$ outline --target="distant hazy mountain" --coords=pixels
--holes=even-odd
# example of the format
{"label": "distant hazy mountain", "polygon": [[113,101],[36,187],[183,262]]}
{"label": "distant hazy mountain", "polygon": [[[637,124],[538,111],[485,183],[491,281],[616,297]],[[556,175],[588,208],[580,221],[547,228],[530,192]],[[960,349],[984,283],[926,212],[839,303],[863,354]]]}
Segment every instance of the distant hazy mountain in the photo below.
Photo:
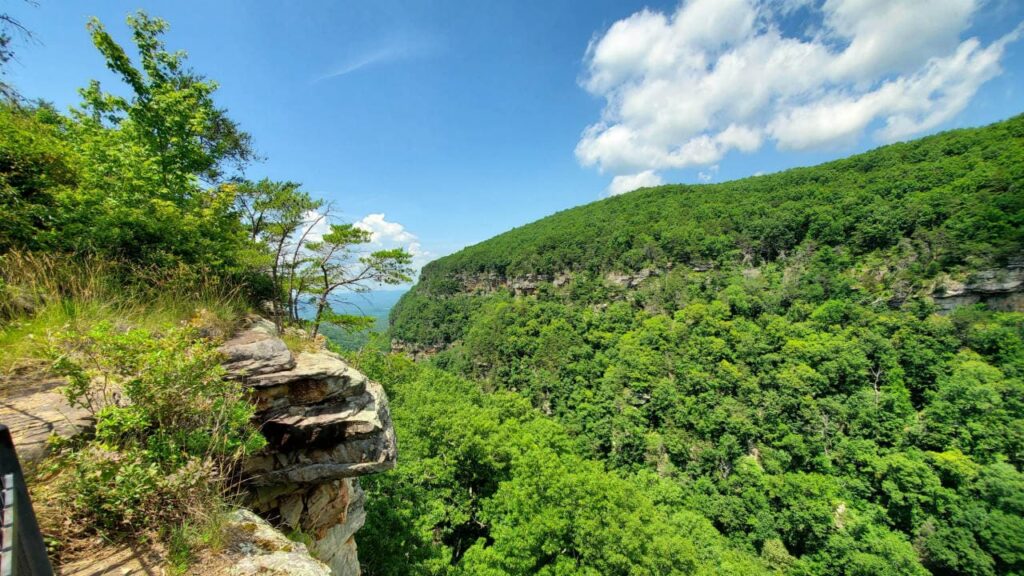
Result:
{"label": "distant hazy mountain", "polygon": [[[361,293],[352,293],[340,294],[333,298],[331,304],[335,312],[373,317],[377,321],[371,332],[385,332],[388,327],[388,316],[392,308],[407,291],[407,288],[398,290],[379,290]],[[321,329],[326,336],[346,349],[359,349],[368,339],[368,332],[350,333],[329,325]]]}

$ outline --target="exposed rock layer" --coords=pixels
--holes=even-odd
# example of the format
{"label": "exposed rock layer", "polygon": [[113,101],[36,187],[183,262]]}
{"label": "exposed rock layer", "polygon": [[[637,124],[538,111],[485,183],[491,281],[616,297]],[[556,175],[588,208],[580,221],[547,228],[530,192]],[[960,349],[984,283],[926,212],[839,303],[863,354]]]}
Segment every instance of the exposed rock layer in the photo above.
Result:
{"label": "exposed rock layer", "polygon": [[931,295],[941,312],[948,312],[960,306],[984,303],[991,309],[1003,311],[1024,311],[1024,263],[1015,262],[1005,268],[979,271],[975,273],[964,281],[948,280],[939,285]]}
{"label": "exposed rock layer", "polygon": [[[1024,311],[1024,255],[1003,268],[977,271],[965,280],[945,279],[930,293],[925,294],[933,299],[941,312],[948,312],[960,306],[983,303],[996,310],[1005,311]],[[569,272],[562,272],[555,275],[545,274],[532,274],[510,277],[494,272],[477,273],[455,273],[454,278],[466,293],[489,293],[501,289],[508,289],[518,296],[534,295],[542,284],[549,283],[557,288],[567,285],[574,276]],[[608,285],[628,289],[636,289],[647,279],[663,274],[665,270],[646,268],[636,272],[607,272],[602,278]],[[703,272],[713,269],[712,264],[696,263],[689,266],[694,272]],[[747,276],[760,272],[756,268],[742,271]],[[396,344],[395,351],[406,351],[415,354],[420,350],[402,350]],[[405,346],[409,343],[395,343]]]}
{"label": "exposed rock layer", "polygon": [[[549,283],[556,288],[560,288],[570,283],[574,276],[570,271],[564,271],[556,274],[534,273],[511,277],[495,272],[471,273],[459,273],[455,275],[455,279],[461,287],[461,291],[469,293],[489,293],[501,289],[507,289],[512,291],[515,296],[534,295],[542,284]],[[604,280],[611,285],[623,288],[636,288],[646,279],[660,274],[659,270],[648,268],[635,272],[609,272],[604,275]],[[694,266],[695,271],[705,271],[711,267],[700,267]]]}
{"label": "exposed rock layer", "polygon": [[354,534],[364,523],[363,494],[356,477],[393,468],[396,460],[396,442],[385,393],[381,386],[346,364],[339,356],[325,350],[292,354],[268,321],[254,317],[247,328],[222,346],[229,376],[243,383],[257,409],[256,419],[269,443],[264,452],[246,461],[244,471],[253,495],[252,508],[262,515],[312,537],[312,552],[329,566],[333,574],[349,576],[359,573]]}

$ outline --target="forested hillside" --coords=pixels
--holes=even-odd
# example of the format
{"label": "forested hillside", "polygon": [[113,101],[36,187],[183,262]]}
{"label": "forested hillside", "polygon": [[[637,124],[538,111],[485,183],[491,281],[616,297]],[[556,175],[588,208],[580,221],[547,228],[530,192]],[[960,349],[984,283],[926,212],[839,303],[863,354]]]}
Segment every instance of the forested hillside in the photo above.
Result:
{"label": "forested hillside", "polygon": [[[515,439],[526,432],[507,432],[507,403],[524,402],[556,422],[533,445],[553,444],[588,464],[570,464],[568,470],[609,470],[606,505],[617,511],[616,499],[651,498],[659,515],[705,521],[725,538],[703,545],[764,564],[758,569],[698,560],[680,571],[806,574],[1020,574],[1024,567],[1024,315],[1013,297],[942,311],[934,298],[967,285],[980,273],[1012,297],[1024,247],[1024,116],[987,127],[949,132],[822,165],[716,185],[657,187],[567,210],[433,262],[392,313],[392,336],[405,346],[441,349],[430,361],[442,385],[401,384],[430,378],[419,374],[393,377],[398,437],[412,439],[404,472],[371,480],[372,502],[391,502],[389,510],[371,510],[370,527],[401,518],[419,527],[420,568],[439,555],[464,568],[487,558],[494,572],[466,568],[467,573],[561,573],[566,565],[587,573],[661,573],[655,565],[633,572],[611,569],[574,539],[604,532],[587,527],[585,498],[563,486]],[[450,436],[434,440],[412,406],[433,406],[428,395],[451,396],[432,423]],[[487,393],[449,391],[457,377],[476,381]],[[640,535],[635,554],[657,554],[657,538]],[[494,434],[511,442],[508,455],[492,448]],[[521,530],[517,543],[504,544],[510,521]],[[455,431],[446,417],[465,413]],[[535,550],[526,534],[544,534]],[[369,573],[398,573],[371,564]]]}
{"label": "forested hillside", "polygon": [[[366,524],[357,536],[363,574],[475,575],[1023,575],[1024,555],[1024,115],[987,127],[954,131],[817,166],[719,184],[648,188],[561,212],[429,264],[391,313],[389,341],[374,335],[347,359],[387,389],[399,451],[394,471],[364,479]],[[249,180],[245,169],[257,159],[251,138],[219,103],[216,82],[193,70],[185,54],[163,45],[168,23],[140,12],[127,18],[132,44],[120,43],[94,18],[86,30],[118,86],[89,82],[76,105],[63,111],[0,82],[0,388],[5,398],[60,384],[67,403],[88,413],[94,424],[72,439],[54,440],[29,483],[51,555],[58,563],[95,558],[93,545],[157,543],[167,552],[167,573],[211,573],[206,553],[243,548],[224,532],[223,512],[235,504],[246,457],[272,462],[250,401],[264,393],[283,422],[313,421],[290,441],[310,440],[301,465],[327,466],[333,486],[373,458],[358,444],[384,426],[390,405],[330,362],[318,380],[289,360],[319,346],[316,336],[373,326],[365,308],[343,308],[338,294],[409,281],[413,254],[377,243],[373,230],[332,218],[330,202],[314,197],[294,181]],[[269,317],[291,379],[255,392],[226,377],[222,343],[256,311]],[[359,490],[314,491],[308,499],[261,484],[256,494],[282,500],[270,520],[311,510],[358,525]],[[354,552],[352,532],[319,525],[290,534],[296,541],[333,540]],[[0,14],[0,74],[12,54]],[[411,249],[417,236],[390,222]]]}
{"label": "forested hillside", "polygon": [[944,272],[956,273],[1004,265],[1020,254],[1024,239],[1024,116],[982,128],[953,131],[912,142],[895,144],[840,161],[719,184],[693,186],[673,185],[645,189],[564,211],[515,229],[426,265],[419,284],[393,313],[394,336],[409,342],[436,343],[461,337],[462,303],[429,297],[458,293],[467,277],[492,273],[505,281],[531,274],[552,277],[563,272],[575,273],[577,286],[591,276],[611,271],[628,272],[645,269],[757,267],[767,263],[835,258],[828,271],[843,271],[864,298],[905,298]]}

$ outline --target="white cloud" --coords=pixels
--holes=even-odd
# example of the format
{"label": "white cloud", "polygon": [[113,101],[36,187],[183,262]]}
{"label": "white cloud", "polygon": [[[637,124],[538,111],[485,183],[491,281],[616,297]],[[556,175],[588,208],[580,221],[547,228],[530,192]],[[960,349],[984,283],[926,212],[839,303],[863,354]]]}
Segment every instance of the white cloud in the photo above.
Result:
{"label": "white cloud", "polygon": [[655,186],[661,185],[663,182],[660,176],[652,170],[648,170],[636,174],[615,176],[606,191],[608,196],[613,196],[633,191],[639,188]]}
{"label": "white cloud", "polygon": [[707,171],[699,171],[697,176],[699,181],[703,183],[707,183],[713,180],[719,170],[719,166],[717,164],[709,167]]}
{"label": "white cloud", "polygon": [[[417,275],[420,268],[438,256],[424,248],[416,235],[411,233],[400,223],[387,220],[384,213],[372,213],[355,222],[352,226],[371,232],[370,243],[366,252],[384,249],[403,248],[412,256],[412,265]],[[330,231],[331,219],[321,211],[309,211],[304,216],[304,225],[289,239],[284,257],[289,260],[301,237],[307,242],[318,242]]]}
{"label": "white cloud", "polygon": [[344,76],[368,67],[431,55],[439,49],[440,43],[437,38],[413,31],[408,31],[403,34],[382,38],[380,44],[373,48],[366,49],[359,53],[351,54],[338,65],[321,74],[313,79],[312,84]]}
{"label": "white cloud", "polygon": [[412,264],[417,270],[435,257],[433,253],[423,248],[417,236],[411,233],[400,223],[387,220],[384,213],[371,213],[356,222],[352,226],[371,232],[371,242],[378,248],[388,249],[401,247],[406,249],[414,258]]}
{"label": "white cloud", "polygon": [[[608,192],[625,191],[635,178],[656,178],[655,170],[715,165],[731,151],[753,152],[768,142],[786,150],[839,145],[855,140],[871,127],[880,126],[872,135],[882,142],[905,138],[940,125],[962,110],[984,82],[1001,73],[999,63],[1006,45],[1021,36],[1020,28],[987,46],[975,38],[961,39],[982,0],[830,0],[813,4],[804,0],[770,1],[747,0],[685,0],[671,15],[646,9],[617,22],[588,46],[583,87],[606,100],[601,119],[584,130],[575,152],[580,163],[616,175]],[[784,15],[806,8],[819,16],[821,23],[813,32],[787,37],[777,24]]]}
{"label": "white cloud", "polygon": [[395,222],[386,221],[384,213],[374,213],[366,216],[360,220],[354,223],[355,227],[365,230],[371,233],[371,239],[373,242],[382,243],[386,241],[397,243],[405,243],[417,239],[414,235],[408,232],[402,224]]}
{"label": "white cloud", "polygon": [[930,59],[954,51],[959,43],[959,35],[969,24],[970,19],[980,3],[975,0],[828,0],[825,5],[826,25],[833,35],[849,41],[849,45],[833,59],[831,74],[840,79],[875,81],[883,74],[914,72]]}
{"label": "white cloud", "polygon": [[294,243],[304,237],[306,242],[319,242],[325,234],[330,233],[330,224],[327,217],[321,212],[312,210],[306,212],[303,216],[303,224],[289,240],[289,244],[294,247]]}
{"label": "white cloud", "polygon": [[371,65],[385,62],[397,59],[402,57],[403,52],[393,47],[387,47],[360,55],[346,62],[334,69],[316,78],[314,82],[318,82],[346,75]]}

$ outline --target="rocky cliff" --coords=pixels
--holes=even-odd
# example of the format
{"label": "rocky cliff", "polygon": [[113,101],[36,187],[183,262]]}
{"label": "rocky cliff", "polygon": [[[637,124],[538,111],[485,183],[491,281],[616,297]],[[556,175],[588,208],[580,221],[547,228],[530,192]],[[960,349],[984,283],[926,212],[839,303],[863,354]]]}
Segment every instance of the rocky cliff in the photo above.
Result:
{"label": "rocky cliff", "polygon": [[960,306],[983,303],[993,310],[1006,311],[1024,311],[1024,258],[1020,258],[1004,268],[979,271],[961,281],[950,279],[941,282],[931,294],[934,301],[941,312],[948,312]]}
{"label": "rocky cliff", "polygon": [[229,376],[243,383],[257,407],[257,421],[269,443],[262,453],[246,461],[243,471],[251,494],[250,506],[265,518],[310,537],[312,554],[329,566],[333,574],[346,576],[360,574],[354,535],[364,522],[363,495],[357,477],[393,468],[397,449],[386,396],[381,386],[347,365],[340,357],[324,349],[293,354],[278,336],[273,324],[261,318],[252,318],[246,328],[222,346]]}
{"label": "rocky cliff", "polygon": [[[510,277],[494,272],[470,273],[458,273],[454,277],[462,292],[479,294],[493,292],[500,289],[509,289],[515,296],[534,295],[542,284],[549,283],[556,288],[560,288],[570,283],[574,275],[569,271],[563,271],[556,274],[528,274]],[[662,271],[651,268],[646,268],[636,272],[622,272],[610,271],[603,276],[604,280],[611,285],[623,288],[636,288],[645,280],[651,277],[660,275]],[[694,266],[694,270],[704,271],[710,268],[702,265]]]}
{"label": "rocky cliff", "polygon": [[[960,306],[983,303],[993,310],[1006,311],[1024,311],[1024,255],[1002,268],[977,271],[959,280],[946,277],[937,282],[931,290],[919,294],[932,298],[941,313],[946,313]],[[528,274],[510,278],[493,272],[483,273],[457,273],[454,278],[463,293],[484,294],[507,288],[516,296],[534,295],[542,284],[549,283],[558,288],[566,285],[573,279],[573,273],[563,272],[556,275],[538,274]],[[664,270],[647,268],[631,273],[610,271],[603,275],[603,279],[608,285],[633,290],[650,278],[660,276],[673,267],[669,266]],[[714,267],[709,264],[698,263],[687,266],[695,272],[706,272]],[[401,347],[410,345],[400,342],[395,344],[395,351],[408,351]],[[742,273],[759,272],[758,268],[748,268]],[[414,355],[424,351],[428,356],[432,351],[411,350]]]}

